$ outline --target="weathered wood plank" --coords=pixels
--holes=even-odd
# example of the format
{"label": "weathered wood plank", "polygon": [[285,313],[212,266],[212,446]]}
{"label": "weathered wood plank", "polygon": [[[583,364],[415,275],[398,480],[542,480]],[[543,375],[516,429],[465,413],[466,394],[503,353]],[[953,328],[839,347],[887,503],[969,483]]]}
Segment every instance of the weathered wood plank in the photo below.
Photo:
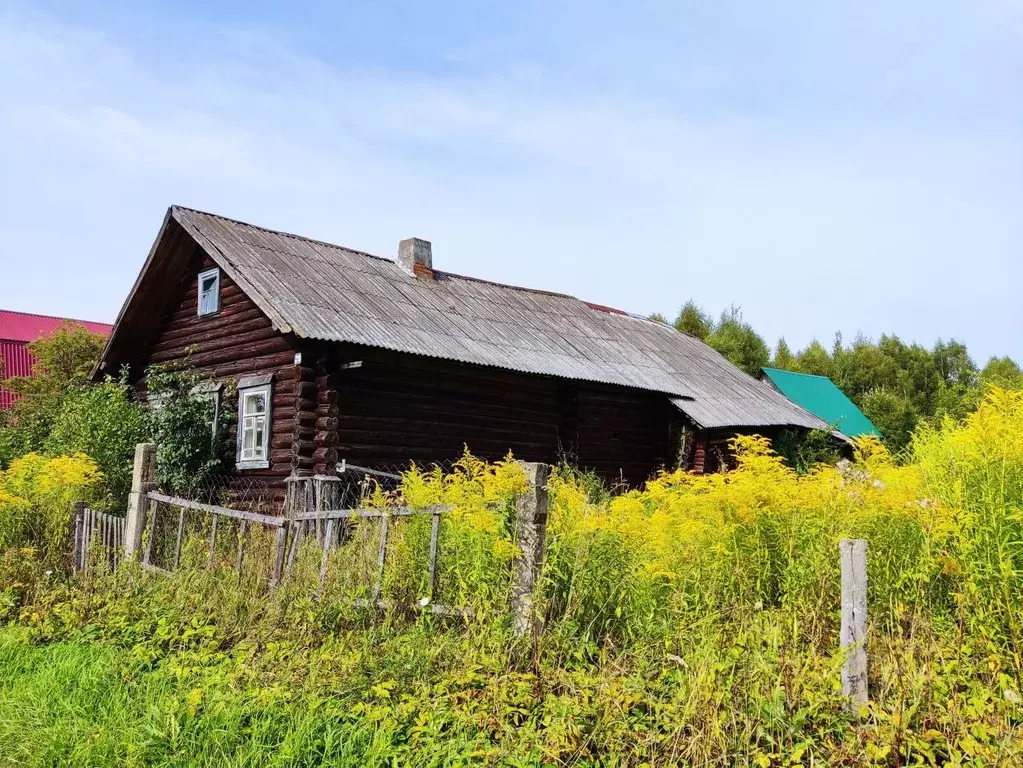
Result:
{"label": "weathered wood plank", "polygon": [[432,604],[436,597],[437,558],[439,539],[440,515],[439,510],[433,513],[431,525],[431,533],[429,553],[429,573],[428,577],[429,597]]}
{"label": "weathered wood plank", "polygon": [[238,536],[238,549],[236,559],[236,570],[240,580],[242,567],[244,556],[244,547],[247,536],[248,519],[242,519],[240,525]]}
{"label": "weathered wood plank", "polygon": [[180,564],[180,558],[182,542],[184,532],[185,514],[185,509],[182,507],[179,511],[179,516],[176,539],[174,561],[174,570],[177,570]]}
{"label": "weathered wood plank", "polygon": [[372,598],[375,603],[379,599],[382,591],[386,561],[387,548],[389,528],[389,515],[383,514],[380,518],[381,522],[380,527],[380,536],[377,559],[377,572],[375,581],[372,588]]}
{"label": "weathered wood plank", "polygon": [[209,539],[209,544],[208,567],[211,568],[215,565],[215,556],[216,540],[218,528],[219,516],[213,515],[211,519],[211,529]]}
{"label": "weathered wood plank", "polygon": [[150,499],[183,508],[241,520],[255,522],[265,525],[278,527],[284,523],[284,518],[240,510],[236,510],[175,497],[168,496],[157,492],[150,492],[148,495]]}
{"label": "weathered wood plank", "polygon": [[273,571],[271,579],[271,585],[276,588],[281,582],[283,577],[285,556],[287,544],[288,526],[283,525],[277,529],[275,537],[274,560]]}
{"label": "weathered wood plank", "polygon": [[867,579],[866,558],[868,545],[865,540],[844,539],[839,543],[841,563],[841,648],[848,653],[841,672],[843,694],[847,699],[851,714],[856,718],[868,702],[867,611]]}
{"label": "weathered wood plank", "polygon": [[318,594],[322,594],[326,581],[329,555],[332,548],[335,528],[335,519],[328,519],[326,525],[326,530],[324,538],[322,555],[319,574],[319,587]]}
{"label": "weathered wood plank", "polygon": [[364,519],[374,519],[386,516],[397,517],[420,515],[440,514],[450,511],[450,507],[446,505],[439,505],[420,509],[414,509],[406,507],[395,508],[384,511],[372,509],[351,509],[318,511],[305,513],[296,516],[295,520],[306,521],[359,518]]}

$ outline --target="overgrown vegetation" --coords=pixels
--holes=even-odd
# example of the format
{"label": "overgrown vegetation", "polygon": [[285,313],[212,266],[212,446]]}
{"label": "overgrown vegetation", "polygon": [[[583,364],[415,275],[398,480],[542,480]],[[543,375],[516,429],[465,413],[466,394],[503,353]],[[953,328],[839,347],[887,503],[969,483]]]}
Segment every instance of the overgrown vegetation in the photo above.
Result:
{"label": "overgrown vegetation", "polygon": [[[132,459],[136,444],[149,440],[158,441],[162,484],[183,494],[205,485],[224,472],[224,457],[231,452],[225,442],[233,413],[216,409],[213,382],[191,369],[187,360],[178,365],[155,366],[147,371],[146,381],[150,400],[157,408],[143,408],[125,373],[93,383],[89,379],[103,345],[103,336],[86,332],[81,326],[70,323],[28,346],[37,360],[31,377],[8,379],[3,386],[20,395],[9,412],[0,412],[0,470],[29,453],[55,457],[85,454],[97,463],[102,479],[102,492],[89,498],[108,509],[124,509],[131,480]],[[233,402],[233,392],[220,392],[222,402]]]}
{"label": "overgrown vegetation", "polygon": [[[763,366],[829,377],[854,401],[881,432],[889,449],[897,455],[907,448],[916,427],[922,423],[937,425],[947,416],[959,420],[974,411],[988,389],[995,387],[1010,389],[1023,388],[1023,372],[1015,361],[1008,357],[993,357],[980,369],[961,342],[938,340],[930,350],[917,343],[907,344],[894,335],[884,335],[876,342],[861,336],[848,345],[838,334],[830,350],[815,339],[801,351],[794,353],[783,337],[772,352],[764,339],[733,305],[716,320],[691,300],[682,307],[673,323],[678,330],[704,340],[737,366],[756,377]],[[664,317],[656,314],[653,318],[664,322]]]}
{"label": "overgrown vegetation", "polygon": [[[192,494],[196,489],[210,486],[224,471],[224,458],[227,451],[226,438],[233,415],[217,407],[219,389],[207,378],[189,368],[187,362],[177,366],[154,366],[146,373],[151,407],[149,414],[152,438],[157,445],[158,479],[164,487],[182,494]],[[233,402],[233,392],[220,393],[225,402]]]}
{"label": "overgrown vegetation", "polygon": [[0,413],[0,469],[13,459],[29,452],[42,450],[54,423],[62,409],[66,396],[84,386],[98,358],[104,342],[102,335],[90,333],[80,325],[69,322],[55,332],[28,345],[29,350],[36,360],[30,377],[13,377],[3,382],[4,388],[19,395],[12,410]]}
{"label": "overgrown vegetation", "polygon": [[[167,579],[127,569],[70,583],[48,575],[32,550],[8,550],[0,566],[0,613],[9,626],[0,633],[0,758],[13,765],[840,765],[1017,765],[1023,758],[1023,622],[1023,392],[994,390],[966,421],[922,426],[899,464],[877,440],[864,442],[854,463],[796,474],[759,437],[736,440],[737,469],[709,477],[670,472],[623,496],[609,497],[566,470],[550,480],[552,501],[542,606],[546,627],[535,644],[512,640],[506,614],[508,563],[515,553],[509,525],[510,499],[524,481],[513,463],[486,465],[467,456],[451,474],[413,470],[404,480],[403,495],[415,507],[443,501],[455,507],[441,539],[443,599],[475,609],[465,622],[435,616],[371,611],[351,605],[372,577],[355,566],[374,551],[373,526],[357,528],[339,551],[323,598],[314,600],[318,556],[314,548],[300,555],[298,572],[277,593],[265,590],[265,574],[238,579],[226,554],[221,568],[205,570],[205,536],[193,540],[184,571]],[[871,705],[857,724],[843,712],[839,686],[837,541],[845,535],[869,539]],[[384,597],[413,599],[423,593],[425,529],[411,522],[394,527]]]}

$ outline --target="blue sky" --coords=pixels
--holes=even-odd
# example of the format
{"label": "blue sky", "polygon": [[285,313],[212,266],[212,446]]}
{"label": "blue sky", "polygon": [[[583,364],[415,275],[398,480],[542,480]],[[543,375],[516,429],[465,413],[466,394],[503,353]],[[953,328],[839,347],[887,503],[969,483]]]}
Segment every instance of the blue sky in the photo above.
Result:
{"label": "blue sky", "polygon": [[690,296],[715,313],[735,303],[772,345],[783,334],[797,348],[812,339],[889,332],[930,345],[937,337],[963,339],[980,363],[992,354],[1023,355],[1023,0],[867,2],[396,2],[94,3],[0,0],[0,307],[113,321],[169,205],[181,204],[390,256],[404,236],[432,239],[436,268],[565,293],[639,313],[673,313]]}

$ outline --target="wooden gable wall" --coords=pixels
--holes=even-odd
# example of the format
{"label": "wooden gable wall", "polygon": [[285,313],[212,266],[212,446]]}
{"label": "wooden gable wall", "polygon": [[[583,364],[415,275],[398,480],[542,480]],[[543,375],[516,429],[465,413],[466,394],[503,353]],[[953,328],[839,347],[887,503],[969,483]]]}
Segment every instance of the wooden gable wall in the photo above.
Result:
{"label": "wooden gable wall", "polygon": [[[239,288],[227,275],[220,272],[220,309],[217,315],[198,317],[198,276],[200,272],[217,266],[195,242],[188,241],[180,245],[191,250],[178,284],[169,290],[167,305],[141,356],[131,363],[132,377],[141,394],[145,393],[144,371],[151,365],[188,361],[196,371],[221,382],[235,382],[248,375],[273,374],[271,465],[268,470],[246,470],[246,477],[262,477],[280,484],[292,471],[292,436],[289,415],[294,413],[297,376],[295,362],[296,340],[275,330],[267,317]],[[237,403],[224,400],[221,406],[236,412]],[[236,439],[236,424],[231,424],[230,444]]]}

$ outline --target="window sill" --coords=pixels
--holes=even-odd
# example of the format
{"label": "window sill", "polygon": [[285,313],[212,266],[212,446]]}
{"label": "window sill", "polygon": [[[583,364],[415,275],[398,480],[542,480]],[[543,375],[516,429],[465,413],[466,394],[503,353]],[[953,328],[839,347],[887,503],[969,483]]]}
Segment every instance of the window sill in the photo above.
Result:
{"label": "window sill", "polygon": [[264,460],[260,461],[240,461],[236,463],[236,469],[240,470],[269,469],[270,465],[269,461]]}

